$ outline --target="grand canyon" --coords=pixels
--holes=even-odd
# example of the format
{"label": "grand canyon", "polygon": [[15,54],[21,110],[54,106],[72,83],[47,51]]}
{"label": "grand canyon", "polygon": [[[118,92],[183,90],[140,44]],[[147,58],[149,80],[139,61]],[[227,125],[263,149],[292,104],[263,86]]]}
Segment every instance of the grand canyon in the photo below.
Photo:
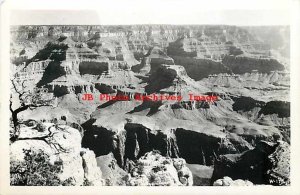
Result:
{"label": "grand canyon", "polygon": [[[156,25],[37,25],[11,26],[10,61],[11,94],[10,99],[11,122],[10,129],[10,185],[74,185],[115,186],[213,186],[290,185],[290,64],[289,57],[290,37],[289,26],[240,26],[218,25]],[[134,101],[136,95],[150,96],[156,95],[182,97],[171,101],[166,99]],[[126,96],[126,99],[104,99],[95,98],[91,101],[83,100],[84,94],[92,94],[96,97]],[[218,97],[213,101],[191,99],[189,94]]]}

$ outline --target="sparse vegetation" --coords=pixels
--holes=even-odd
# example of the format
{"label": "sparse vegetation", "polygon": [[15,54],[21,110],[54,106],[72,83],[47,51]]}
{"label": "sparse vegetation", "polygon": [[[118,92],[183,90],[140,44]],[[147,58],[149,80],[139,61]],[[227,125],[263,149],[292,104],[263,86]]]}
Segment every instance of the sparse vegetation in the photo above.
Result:
{"label": "sparse vegetation", "polygon": [[10,184],[12,185],[25,186],[23,185],[34,186],[58,186],[64,183],[70,183],[68,181],[64,182],[59,179],[58,175],[62,170],[59,164],[60,163],[52,165],[49,161],[49,156],[41,150],[37,152],[32,150],[24,150],[25,155],[24,160],[20,162],[11,160],[10,163]]}
{"label": "sparse vegetation", "polygon": [[9,108],[11,112],[11,116],[13,129],[11,132],[10,137],[10,141],[13,142],[17,140],[18,140],[20,128],[20,124],[23,122],[19,120],[18,114],[28,109],[33,110],[39,107],[46,106],[50,106],[51,104],[52,99],[47,99],[50,98],[44,95],[48,93],[46,89],[35,88],[31,90],[32,89],[27,89],[27,87],[24,80],[22,83],[19,83],[13,79],[11,80],[12,88],[12,89],[18,97],[19,102],[15,101],[13,103],[13,92],[10,97],[10,103]]}
{"label": "sparse vegetation", "polygon": [[84,177],[84,181],[82,186],[92,186],[92,183],[85,178]]}
{"label": "sparse vegetation", "polygon": [[143,175],[144,169],[144,165],[142,163],[138,163],[137,166],[137,173],[141,175],[142,173]]}

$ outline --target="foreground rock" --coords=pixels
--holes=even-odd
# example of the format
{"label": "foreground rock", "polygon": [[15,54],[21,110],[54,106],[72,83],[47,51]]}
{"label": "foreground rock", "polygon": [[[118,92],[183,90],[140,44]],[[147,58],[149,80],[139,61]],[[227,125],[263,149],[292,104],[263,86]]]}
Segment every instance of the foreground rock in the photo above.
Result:
{"label": "foreground rock", "polygon": [[[97,166],[95,155],[93,151],[87,149],[81,148],[81,136],[79,131],[66,125],[55,125],[51,123],[38,123],[38,125],[27,127],[21,127],[20,131],[20,135],[17,141],[11,143],[10,151],[11,163],[21,163],[25,161],[27,155],[26,151],[34,151],[31,153],[38,154],[41,152],[49,158],[45,158],[50,162],[44,162],[45,166],[60,165],[60,171],[57,171],[57,178],[63,183],[67,181],[68,185],[103,185],[100,170]],[[23,173],[28,174],[26,168],[24,167]],[[43,179],[48,180],[47,175],[45,175]]]}
{"label": "foreground rock", "polygon": [[127,178],[127,185],[132,186],[189,186],[193,185],[193,181],[192,174],[186,164],[185,160],[180,158],[174,158],[174,159],[162,156],[158,153],[154,151],[147,153],[142,157],[138,160],[136,164],[129,164],[130,173]]}
{"label": "foreground rock", "polygon": [[212,178],[212,181],[216,181],[216,180],[225,176],[229,176],[233,179],[241,179],[248,180],[256,184],[268,184],[281,186],[282,185],[289,185],[290,181],[289,177],[290,171],[289,165],[290,161],[290,155],[289,144],[283,141],[278,141],[276,144],[262,141],[252,150],[250,150],[241,154],[233,155],[223,155],[220,159],[216,161]]}
{"label": "foreground rock", "polygon": [[233,180],[229,177],[224,177],[223,179],[219,179],[213,183],[213,186],[253,186],[253,183],[247,180],[245,181],[240,179],[236,180]]}
{"label": "foreground rock", "polygon": [[124,179],[127,174],[123,169],[118,166],[117,162],[112,153],[108,153],[110,154],[100,156],[96,158],[98,167],[100,167],[102,175],[102,177],[105,181],[105,185],[112,186],[122,186],[126,185]]}
{"label": "foreground rock", "polygon": [[191,170],[193,178],[193,185],[196,186],[210,186],[211,184],[211,179],[213,172],[213,166],[207,166],[196,164],[188,164],[187,162],[186,166]]}

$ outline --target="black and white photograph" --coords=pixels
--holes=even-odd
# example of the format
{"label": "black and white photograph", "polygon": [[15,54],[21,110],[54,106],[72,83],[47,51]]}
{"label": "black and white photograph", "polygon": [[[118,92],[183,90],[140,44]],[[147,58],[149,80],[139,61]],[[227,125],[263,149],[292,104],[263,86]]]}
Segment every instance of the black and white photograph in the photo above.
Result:
{"label": "black and white photograph", "polygon": [[[171,16],[178,14],[180,19],[158,20],[159,16],[150,16],[151,8],[134,15],[135,20],[123,19],[109,11],[112,22],[86,23],[78,22],[75,18],[84,18],[89,21],[88,11],[74,11],[74,22],[70,23],[65,15],[72,11],[12,11],[11,19],[19,15],[20,20],[9,23],[9,60],[7,76],[8,100],[7,104],[1,103],[1,107],[7,107],[8,128],[2,127],[8,134],[9,174],[9,186],[112,186],[174,186],[211,186],[211,188],[222,186],[291,186],[291,132],[300,129],[291,129],[291,26],[282,12],[274,12],[279,19],[268,23],[266,18],[272,15],[270,10],[229,10],[206,12],[195,17],[185,9],[186,17],[181,13],[169,11]],[[21,22],[35,16],[40,18],[39,23]],[[240,22],[234,23],[222,22],[224,18]],[[210,20],[209,13],[219,15]],[[48,22],[61,17],[61,22]],[[154,20],[148,20],[145,15]]]}

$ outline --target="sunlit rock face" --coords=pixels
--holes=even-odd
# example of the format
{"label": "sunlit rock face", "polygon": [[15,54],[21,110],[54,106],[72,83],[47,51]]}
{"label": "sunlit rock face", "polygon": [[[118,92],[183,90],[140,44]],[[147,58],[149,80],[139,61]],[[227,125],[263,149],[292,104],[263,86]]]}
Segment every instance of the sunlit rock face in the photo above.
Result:
{"label": "sunlit rock face", "polygon": [[140,158],[135,164],[131,164],[129,168],[130,172],[127,178],[127,185],[134,186],[189,186],[193,185],[193,180],[191,171],[186,167],[184,159],[176,158],[174,159],[162,156],[156,152],[149,152]]}
{"label": "sunlit rock face", "polygon": [[233,180],[229,177],[225,177],[221,179],[219,179],[213,183],[213,186],[253,186],[253,183],[249,181],[246,180],[246,181],[239,179],[237,180]]}
{"label": "sunlit rock face", "polygon": [[48,163],[54,164],[58,162],[62,165],[62,171],[57,175],[62,182],[71,178],[72,182],[72,185],[83,185],[84,181],[90,183],[90,185],[103,185],[101,175],[101,170],[97,166],[94,152],[83,148],[81,148],[81,136],[79,130],[63,125],[57,126],[51,123],[42,123],[43,128],[37,125],[29,127],[25,126],[20,129],[20,135],[18,140],[11,144],[10,153],[11,161],[17,162],[24,161],[24,150],[32,150],[36,152],[41,150],[49,156],[50,162]]}
{"label": "sunlit rock face", "polygon": [[[60,136],[56,141],[75,150],[69,154],[54,154],[53,149],[40,140],[28,140],[27,136],[33,132],[36,136],[44,134],[36,131],[31,127],[22,126],[20,135],[27,138],[11,144],[12,153],[22,154],[20,148],[41,148],[52,156],[61,157],[65,163],[63,178],[74,176],[79,186],[85,182],[94,185],[202,185],[201,181],[193,182],[192,174],[205,179],[205,185],[246,185],[257,184],[288,185],[289,170],[283,168],[282,163],[289,167],[287,161],[275,159],[279,156],[286,156],[287,160],[290,141],[290,86],[288,50],[288,27],[252,27],[189,25],[185,26],[163,25],[130,25],[127,26],[12,26],[11,55],[11,78],[15,80],[16,87],[29,94],[38,89],[44,93],[41,97],[51,99],[51,104],[33,109],[28,109],[18,114],[20,122],[34,120],[49,125],[64,125],[69,133],[58,131],[57,126],[50,128]],[[181,96],[172,100],[166,99],[156,101],[149,99],[136,100],[137,96],[155,96]],[[194,97],[203,95],[218,96],[215,101],[198,100]],[[127,96],[124,100],[101,99],[102,95],[117,96]],[[19,105],[19,94],[12,90],[12,100]],[[268,171],[261,167],[259,162],[267,163]],[[253,173],[257,170],[264,176],[258,177]],[[90,94],[92,98],[86,101],[85,94]],[[257,156],[253,162],[246,157]],[[193,169],[188,170],[186,164],[192,165]],[[209,170],[210,174],[198,174]],[[245,166],[247,171],[239,171]],[[77,169],[72,173],[72,167]],[[141,165],[144,169],[138,170]],[[272,42],[271,37],[276,41]]]}
{"label": "sunlit rock face", "polygon": [[157,47],[153,47],[152,49],[151,47],[147,53],[148,54],[143,55],[141,62],[141,63],[137,65],[132,67],[132,71],[138,73],[145,75],[151,72],[154,72],[159,66],[163,64],[170,65],[174,65],[174,60],[168,56],[167,55],[166,53],[162,51],[163,50]]}
{"label": "sunlit rock face", "polygon": [[81,151],[81,155],[83,163],[84,175],[85,180],[89,182],[90,184],[91,185],[96,186],[100,186],[104,185],[104,182],[102,178],[102,173],[99,167],[97,167],[96,157],[93,151],[86,149],[82,149]]}

